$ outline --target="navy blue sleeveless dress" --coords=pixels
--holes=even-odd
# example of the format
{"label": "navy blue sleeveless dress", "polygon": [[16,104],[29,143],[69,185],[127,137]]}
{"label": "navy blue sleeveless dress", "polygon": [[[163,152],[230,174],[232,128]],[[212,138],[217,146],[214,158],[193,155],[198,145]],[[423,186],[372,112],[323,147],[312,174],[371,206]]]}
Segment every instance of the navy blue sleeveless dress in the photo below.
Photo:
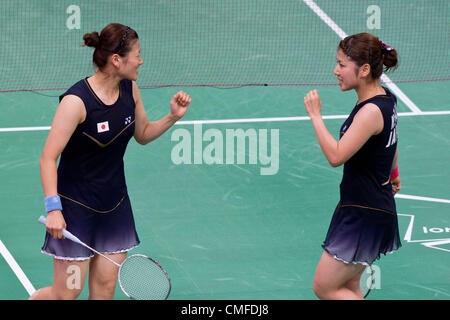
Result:
{"label": "navy blue sleeveless dress", "polygon": [[[67,225],[67,229],[81,240],[101,253],[116,253],[128,251],[139,244],[139,240],[136,230],[125,179],[123,158],[128,142],[134,136],[135,122],[135,104],[132,93],[132,82],[128,80],[121,80],[119,87],[119,97],[113,105],[105,105],[97,96],[90,86],[86,78],[78,82],[59,97],[60,101],[67,95],[76,95],[83,101],[86,111],[86,120],[78,125],[63,151],[59,161],[57,188],[63,207],[62,213]],[[82,246],[66,239],[55,239],[47,232],[42,252],[60,259],[75,260],[83,260],[92,257],[94,253]]]}
{"label": "navy blue sleeveless dress", "polygon": [[378,106],[383,115],[384,125],[382,132],[371,137],[360,150],[344,164],[343,177],[340,186],[340,200],[336,208],[327,233],[326,238],[322,246],[326,251],[337,259],[349,263],[371,264],[383,254],[391,253],[401,247],[395,201],[392,192],[392,186],[389,180],[393,161],[397,147],[397,116],[396,97],[385,87],[386,95],[378,95],[357,104],[341,128],[340,137],[342,137],[350,126],[356,113],[367,103],[372,103]]}

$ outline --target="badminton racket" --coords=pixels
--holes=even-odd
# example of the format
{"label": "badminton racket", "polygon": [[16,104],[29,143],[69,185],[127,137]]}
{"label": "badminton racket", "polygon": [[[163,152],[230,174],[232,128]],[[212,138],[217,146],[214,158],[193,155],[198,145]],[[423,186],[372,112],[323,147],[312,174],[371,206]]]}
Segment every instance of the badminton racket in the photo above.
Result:
{"label": "badminton racket", "polygon": [[[158,262],[147,256],[140,254],[134,254],[125,259],[122,265],[118,263],[84,243],[74,235],[65,229],[63,229],[63,236],[68,239],[85,247],[106,259],[118,267],[118,279],[121,290],[131,299],[136,300],[166,300],[171,292],[171,281],[167,273]],[[40,215],[38,222],[44,225],[46,224],[46,218]]]}
{"label": "badminton racket", "polygon": [[372,268],[371,265],[368,265],[363,272],[360,279],[360,285],[364,298],[366,298],[369,294],[373,286],[374,282],[374,273]]}

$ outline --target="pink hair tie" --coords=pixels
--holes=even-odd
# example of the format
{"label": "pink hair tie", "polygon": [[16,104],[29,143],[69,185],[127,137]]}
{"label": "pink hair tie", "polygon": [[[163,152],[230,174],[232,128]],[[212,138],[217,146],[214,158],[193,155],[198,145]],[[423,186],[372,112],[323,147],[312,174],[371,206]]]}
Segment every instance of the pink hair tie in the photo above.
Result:
{"label": "pink hair tie", "polygon": [[390,51],[394,49],[390,46],[386,44],[382,41],[380,40],[382,50],[389,51]]}
{"label": "pink hair tie", "polygon": [[398,164],[395,169],[391,170],[390,179],[390,181],[392,181],[396,179],[399,175]]}

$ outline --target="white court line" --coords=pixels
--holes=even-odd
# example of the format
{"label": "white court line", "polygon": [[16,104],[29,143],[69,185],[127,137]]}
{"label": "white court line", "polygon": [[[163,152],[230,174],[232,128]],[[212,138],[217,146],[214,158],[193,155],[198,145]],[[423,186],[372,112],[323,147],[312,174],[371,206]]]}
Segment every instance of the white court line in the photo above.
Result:
{"label": "white court line", "polygon": [[[320,7],[312,0],[303,0],[304,3],[324,22],[342,39],[348,36]],[[414,113],[421,113],[422,111],[401,91],[384,73],[381,77],[381,79],[397,97],[401,99],[410,110]]]}
{"label": "white court line", "polygon": [[399,216],[403,216],[410,217],[410,221],[407,230],[403,239],[403,240],[408,242],[409,243],[418,243],[426,247],[442,251],[449,252],[450,252],[450,250],[439,247],[437,246],[443,245],[450,244],[450,238],[436,239],[413,240],[412,239],[412,235],[414,224],[414,222],[415,216],[410,214],[402,214],[398,213],[397,215]]}
{"label": "white court line", "polygon": [[437,241],[432,241],[422,243],[422,245],[427,247],[430,248],[436,249],[441,251],[450,252],[450,250],[439,247],[437,246],[442,245],[450,244],[450,238],[446,239],[440,239]]}
{"label": "white court line", "polygon": [[398,87],[387,75],[383,73],[380,78],[391,90],[408,108],[410,108],[411,111],[416,114],[421,114],[422,112],[417,106],[417,105],[412,102],[406,94],[402,91]]}
{"label": "white court line", "polygon": [[14,132],[33,131],[39,131],[50,130],[50,126],[42,126],[38,127],[25,127],[7,128],[0,128],[0,132]]}
{"label": "white court line", "polygon": [[[203,124],[215,124],[238,123],[242,123],[265,122],[274,122],[297,121],[301,121],[310,120],[309,116],[300,116],[298,117],[284,117],[254,118],[232,119],[228,119],[206,120],[195,120],[179,121],[174,124],[178,125],[182,125]],[[331,115],[329,116],[323,116],[323,119],[346,119],[349,115]]]}
{"label": "white court line", "polygon": [[[215,124],[238,123],[244,123],[267,122],[274,122],[297,121],[301,121],[310,120],[309,116],[300,116],[298,117],[278,117],[258,118],[228,119],[206,120],[195,120],[179,121],[174,124],[179,125],[205,124]],[[409,116],[415,116],[438,115],[450,115],[450,109],[445,111],[433,111],[416,113],[414,112],[402,112],[398,113],[398,117]],[[321,117],[324,119],[347,119],[349,115],[325,115]]]}
{"label": "white court line", "polygon": [[411,242],[411,238],[414,222],[415,215],[401,214],[399,213],[396,215],[401,216],[409,216],[410,218],[410,222],[409,224],[403,240],[408,241],[406,242]]}
{"label": "white court line", "polygon": [[[228,119],[198,120],[181,120],[175,123],[175,125],[181,125],[204,124],[216,124],[239,123],[247,123],[270,122],[302,121],[309,120],[311,119],[307,116],[301,116],[297,117],[279,117],[257,118]],[[37,127],[20,127],[4,128],[0,128],[0,132],[13,132],[36,131],[45,131],[50,130],[50,126],[41,126]],[[439,115],[450,115],[450,111],[431,111],[427,112],[422,112],[418,113],[408,112],[403,112],[398,113],[398,117],[407,116],[416,116]],[[349,115],[326,115],[321,118],[326,119],[346,119]]]}
{"label": "white court line", "polygon": [[30,295],[32,295],[35,291],[35,289],[23,271],[13,257],[1,240],[0,241],[0,252],[13,271],[28,293]]}
{"label": "white court line", "polygon": [[402,194],[397,193],[395,196],[395,198],[407,199],[412,200],[425,201],[429,202],[448,203],[450,204],[450,200],[444,199],[435,198],[427,197],[417,196]]}
{"label": "white court line", "polygon": [[405,216],[410,218],[410,221],[403,240],[408,242],[411,243],[425,243],[430,242],[434,244],[433,242],[438,241],[444,241],[446,242],[450,240],[450,238],[432,239],[416,240],[412,240],[412,236],[415,216],[410,214],[403,214],[397,213],[398,216]]}
{"label": "white court line", "polygon": [[[415,215],[405,214],[397,214],[400,216],[410,216],[410,222],[404,237],[404,240],[410,243],[419,243],[426,247],[436,249],[441,251],[450,252],[450,250],[444,248],[438,247],[442,245],[450,244],[450,238],[436,239],[416,240],[412,240],[412,235]],[[450,200],[446,199],[433,198],[429,197],[416,196],[403,194],[396,194],[395,198],[399,198],[403,199],[423,201],[442,203],[446,203],[450,204]]]}

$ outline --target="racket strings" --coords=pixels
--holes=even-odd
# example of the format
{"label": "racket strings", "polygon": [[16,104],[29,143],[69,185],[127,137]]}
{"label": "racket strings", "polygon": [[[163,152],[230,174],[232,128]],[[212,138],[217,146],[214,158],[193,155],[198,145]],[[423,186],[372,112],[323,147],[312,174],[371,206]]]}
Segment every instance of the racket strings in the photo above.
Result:
{"label": "racket strings", "polygon": [[170,291],[170,282],[166,274],[160,266],[152,260],[147,257],[138,255],[134,255],[126,259],[120,269],[119,276],[119,281],[122,288],[131,298],[138,300],[162,300],[166,299]]}

